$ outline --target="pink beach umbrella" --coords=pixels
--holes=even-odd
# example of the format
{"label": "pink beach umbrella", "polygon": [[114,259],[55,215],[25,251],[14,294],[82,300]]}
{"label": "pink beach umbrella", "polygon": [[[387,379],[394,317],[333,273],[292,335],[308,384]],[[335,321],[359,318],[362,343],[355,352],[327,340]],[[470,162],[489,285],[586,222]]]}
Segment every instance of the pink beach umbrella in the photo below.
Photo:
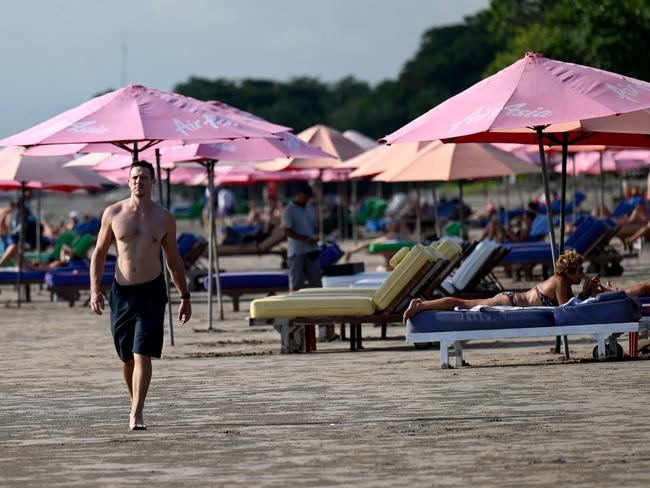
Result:
{"label": "pink beach umbrella", "polygon": [[[134,160],[138,160],[138,153],[164,141],[191,142],[263,137],[274,137],[271,133],[240,122],[242,114],[233,114],[231,108],[220,111],[218,106],[180,95],[135,85],[131,85],[93,99],[34,127],[0,141],[0,145],[24,145],[109,143],[131,152]],[[173,346],[173,329],[171,325],[171,309],[169,309],[170,327],[170,338]],[[161,177],[159,177],[159,191],[162,199]],[[210,254],[213,246],[209,245]],[[229,117],[229,113],[236,118]]]}
{"label": "pink beach umbrella", "polygon": [[[0,145],[25,145],[109,143],[137,152],[164,140],[196,141],[201,140],[232,139],[251,137],[269,137],[269,133],[230,119],[214,106],[193,98],[137,85],[128,86],[95,98],[31,128],[0,141]],[[146,145],[138,148],[138,143]]]}
{"label": "pink beach umbrella", "polygon": [[[0,185],[5,189],[13,188],[20,189],[23,196],[20,200],[24,202],[26,188],[55,188],[63,190],[68,190],[74,188],[99,188],[111,182],[91,171],[81,168],[66,169],[62,166],[70,158],[62,157],[45,157],[23,156],[24,147],[7,147],[0,150]],[[25,225],[24,216],[21,212],[22,220],[20,228],[18,270],[17,280],[18,288],[18,305],[20,305],[22,298],[21,294],[22,272],[24,249],[24,231]]]}
{"label": "pink beach umbrella", "polygon": [[[527,53],[524,58],[446,101],[384,138],[387,143],[439,139],[456,142],[466,142],[465,135],[473,142],[515,142],[536,144],[539,130],[543,135],[545,144],[560,145],[561,140],[552,134],[571,133],[571,144],[610,144],[641,146],[650,146],[647,137],[635,136],[626,143],[605,141],[609,131],[619,134],[616,139],[621,140],[620,132],[633,136],[643,124],[647,129],[650,114],[640,111],[650,107],[650,83],[594,68],[548,59],[539,54]],[[616,121],[608,117],[616,114]]]}
{"label": "pink beach umbrella", "polygon": [[[446,142],[508,142],[538,144],[542,163],[546,200],[551,201],[543,145],[595,144],[624,145],[644,147],[650,146],[648,115],[644,110],[650,107],[650,83],[597,69],[548,59],[538,54],[528,53],[524,58],[451,98],[384,138],[387,143],[441,139]],[[554,263],[555,259],[555,234],[551,225],[549,231]],[[566,171],[563,171],[562,195],[564,200]],[[566,168],[567,151],[563,155],[563,168]],[[563,225],[561,224],[561,249],[563,245]]]}

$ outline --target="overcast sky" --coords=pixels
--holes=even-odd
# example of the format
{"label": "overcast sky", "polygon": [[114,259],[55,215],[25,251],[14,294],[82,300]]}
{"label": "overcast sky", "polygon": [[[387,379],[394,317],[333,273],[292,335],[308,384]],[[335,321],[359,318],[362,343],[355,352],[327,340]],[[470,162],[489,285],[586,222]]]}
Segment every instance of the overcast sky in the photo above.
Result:
{"label": "overcast sky", "polygon": [[[12,0],[4,3],[0,21],[0,138],[22,130],[81,103],[103,89],[120,87],[125,74],[127,83],[136,83],[166,90],[193,75],[212,78],[221,77],[236,79],[251,77],[284,80],[301,75],[317,77],[324,81],[335,81],[349,74],[372,83],[396,77],[404,62],[416,53],[423,32],[430,27],[460,22],[464,17],[488,6],[489,0],[121,0]],[[122,38],[126,38],[127,56],[122,56]]]}

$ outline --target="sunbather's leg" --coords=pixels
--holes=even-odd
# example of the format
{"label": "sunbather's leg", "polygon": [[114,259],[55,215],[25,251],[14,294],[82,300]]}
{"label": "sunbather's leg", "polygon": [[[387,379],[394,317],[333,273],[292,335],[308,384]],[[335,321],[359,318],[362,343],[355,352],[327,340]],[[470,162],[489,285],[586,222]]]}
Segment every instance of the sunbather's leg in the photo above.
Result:
{"label": "sunbather's leg", "polygon": [[644,238],[650,233],[650,224],[646,224],[640,229],[636,232],[630,236],[624,239],[624,243],[627,248],[631,248],[633,244],[637,239]]}
{"label": "sunbather's leg", "polygon": [[422,311],[431,310],[453,310],[457,307],[468,309],[478,305],[492,306],[503,305],[512,305],[511,299],[507,295],[500,294],[492,298],[476,299],[465,299],[454,297],[446,297],[427,301],[420,299],[411,300],[408,308],[404,313],[403,321],[405,322],[414,315]]}
{"label": "sunbather's leg", "polygon": [[10,244],[6,249],[2,256],[1,258],[0,256],[0,266],[3,266],[12,259],[16,258],[18,254],[18,248],[16,244]]}
{"label": "sunbather's leg", "polygon": [[639,297],[644,296],[650,296],[650,280],[638,283],[625,288],[624,290],[628,295],[633,296]]}

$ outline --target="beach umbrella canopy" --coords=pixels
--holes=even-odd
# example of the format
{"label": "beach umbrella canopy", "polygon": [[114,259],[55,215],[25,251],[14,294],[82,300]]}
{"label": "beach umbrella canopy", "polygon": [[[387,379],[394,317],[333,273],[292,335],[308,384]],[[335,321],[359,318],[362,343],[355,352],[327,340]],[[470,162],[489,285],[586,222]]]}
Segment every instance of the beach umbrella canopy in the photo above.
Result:
{"label": "beach umbrella canopy", "polygon": [[110,181],[85,168],[64,168],[63,165],[70,159],[65,157],[46,157],[24,156],[22,147],[14,146],[0,150],[0,181],[24,183],[35,188],[55,187],[96,188],[112,184]]}
{"label": "beach umbrella canopy", "polygon": [[[181,164],[183,165],[171,166],[164,168],[170,170],[168,175],[170,184],[179,185],[186,185],[190,186],[199,185],[194,181],[200,176],[205,174],[205,169],[202,165],[197,165]],[[93,169],[100,175],[110,180],[114,183],[120,185],[124,185],[128,184],[130,160],[126,167],[104,171],[101,171],[96,168]]]}
{"label": "beach umbrella canopy", "polygon": [[428,142],[416,142],[412,143],[407,143],[390,146],[381,145],[363,153],[343,163],[340,167],[349,168],[356,168],[349,174],[349,178],[364,178],[374,176],[403,163],[407,161],[411,161],[419,152],[422,149],[432,143]]}
{"label": "beach umbrella canopy", "polygon": [[612,144],[643,147],[650,146],[650,139],[644,135],[650,132],[650,114],[643,110],[650,107],[650,86],[647,82],[598,69],[549,59],[534,53],[527,53],[524,58],[442,103],[383,139],[387,143],[441,139],[454,142],[510,142],[530,144],[538,144],[538,127],[543,132],[544,144],[560,145],[561,139],[557,134],[570,134],[569,144]]}
{"label": "beach umbrella canopy", "polygon": [[363,148],[345,137],[339,132],[332,128],[322,125],[315,125],[305,130],[298,134],[298,138],[324,151],[333,157],[326,158],[322,157],[294,157],[278,159],[257,163],[256,168],[267,171],[280,171],[304,169],[328,169],[337,167],[341,162],[349,159],[363,152]]}
{"label": "beach umbrella canopy", "polygon": [[42,145],[46,144],[129,143],[175,140],[192,141],[255,137],[268,137],[269,133],[244,124],[228,117],[226,112],[220,112],[217,107],[193,98],[137,85],[131,85],[97,97],[31,128],[0,141],[0,145]]}
{"label": "beach umbrella canopy", "polygon": [[355,130],[347,130],[342,133],[344,137],[350,140],[366,151],[371,149],[377,146],[378,144],[376,140],[365,135]]}
{"label": "beach umbrella canopy", "polygon": [[486,143],[460,144],[444,144],[439,141],[434,141],[417,152],[411,159],[397,162],[390,168],[374,177],[373,180],[388,182],[449,181],[499,177],[511,175],[534,173],[542,173],[540,168],[509,153]]}

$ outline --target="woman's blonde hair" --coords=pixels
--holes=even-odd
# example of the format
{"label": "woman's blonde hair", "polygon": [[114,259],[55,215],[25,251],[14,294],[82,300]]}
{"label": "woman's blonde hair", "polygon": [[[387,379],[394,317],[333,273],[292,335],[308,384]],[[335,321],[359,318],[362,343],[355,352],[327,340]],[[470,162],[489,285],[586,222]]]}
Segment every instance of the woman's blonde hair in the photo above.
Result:
{"label": "woman's blonde hair", "polygon": [[573,250],[568,250],[563,253],[558,259],[556,265],[556,273],[560,275],[565,275],[574,272],[582,266],[584,260],[582,256]]}

